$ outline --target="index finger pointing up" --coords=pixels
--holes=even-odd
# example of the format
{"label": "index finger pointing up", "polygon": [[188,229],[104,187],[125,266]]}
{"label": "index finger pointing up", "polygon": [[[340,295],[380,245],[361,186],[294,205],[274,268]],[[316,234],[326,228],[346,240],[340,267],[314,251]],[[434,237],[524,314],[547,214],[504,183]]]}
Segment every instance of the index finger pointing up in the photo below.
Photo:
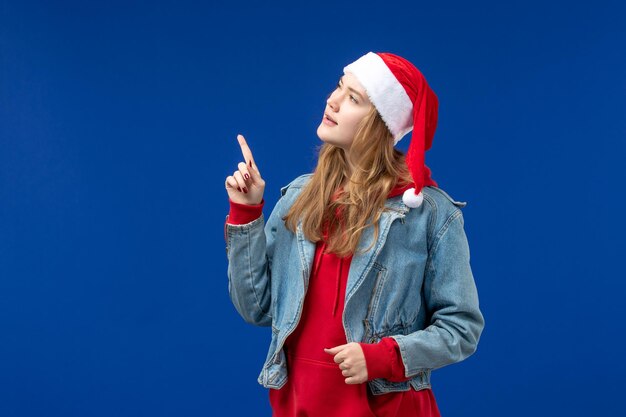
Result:
{"label": "index finger pointing up", "polygon": [[242,134],[236,135],[241,148],[241,150],[243,155],[247,166],[250,166],[250,162],[251,160],[253,164],[255,164],[252,153],[249,147],[248,146],[246,141]]}

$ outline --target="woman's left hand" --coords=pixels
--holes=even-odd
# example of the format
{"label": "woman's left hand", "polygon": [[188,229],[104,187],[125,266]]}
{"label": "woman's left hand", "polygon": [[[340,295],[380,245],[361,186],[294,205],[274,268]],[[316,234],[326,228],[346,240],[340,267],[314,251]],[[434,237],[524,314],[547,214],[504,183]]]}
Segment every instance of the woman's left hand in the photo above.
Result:
{"label": "woman's left hand", "polygon": [[342,374],[346,377],[345,382],[347,384],[358,384],[366,382],[368,376],[365,358],[362,348],[357,342],[351,342],[350,343],[334,347],[330,349],[324,349],[325,352],[334,356],[334,361],[339,365],[339,369],[342,370]]}

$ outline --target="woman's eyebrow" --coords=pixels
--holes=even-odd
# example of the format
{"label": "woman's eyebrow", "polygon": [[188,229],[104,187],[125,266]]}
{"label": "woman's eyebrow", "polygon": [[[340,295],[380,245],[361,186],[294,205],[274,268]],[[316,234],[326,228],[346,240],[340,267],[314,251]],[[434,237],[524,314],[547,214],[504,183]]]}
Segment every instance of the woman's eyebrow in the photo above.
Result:
{"label": "woman's eyebrow", "polygon": [[[364,99],[363,95],[354,89],[350,87],[348,87],[348,89],[356,94],[363,100],[365,100]],[[339,80],[341,82],[343,82],[343,76],[341,76]]]}

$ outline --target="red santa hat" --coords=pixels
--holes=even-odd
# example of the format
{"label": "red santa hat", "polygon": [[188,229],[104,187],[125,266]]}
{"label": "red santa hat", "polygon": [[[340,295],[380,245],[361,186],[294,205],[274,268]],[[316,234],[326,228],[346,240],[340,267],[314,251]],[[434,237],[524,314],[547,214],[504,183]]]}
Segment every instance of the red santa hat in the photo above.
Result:
{"label": "red santa hat", "polygon": [[402,57],[389,53],[379,53],[369,52],[344,68],[344,74],[348,72],[355,76],[365,89],[371,102],[377,109],[393,136],[395,145],[409,132],[413,131],[406,158],[406,162],[414,182],[414,187],[404,191],[403,202],[408,206],[414,208],[419,207],[423,201],[422,187],[438,184],[431,178],[431,172],[425,163],[425,153],[431,146],[437,124],[438,112],[438,99],[427,83],[425,78],[415,66]]}

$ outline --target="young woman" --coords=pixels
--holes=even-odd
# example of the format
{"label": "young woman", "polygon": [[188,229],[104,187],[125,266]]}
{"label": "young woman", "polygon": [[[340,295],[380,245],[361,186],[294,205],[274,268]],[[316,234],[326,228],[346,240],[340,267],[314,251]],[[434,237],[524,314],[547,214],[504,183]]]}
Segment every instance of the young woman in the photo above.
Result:
{"label": "young woman", "polygon": [[[344,68],[344,74],[328,99],[317,135],[323,141],[314,173],[301,175],[281,189],[281,196],[266,223],[262,212],[265,183],[244,138],[237,136],[245,160],[225,182],[230,204],[225,230],[230,300],[247,323],[271,327],[272,335],[267,358],[257,381],[269,390],[274,417],[300,416],[323,417],[440,416],[430,384],[431,371],[465,359],[475,351],[484,326],[471,267],[461,208],[467,203],[455,201],[437,185],[424,161],[424,154],[431,146],[437,123],[438,100],[419,70],[406,59],[393,54],[370,52]],[[409,131],[413,132],[407,156],[393,147]]]}

